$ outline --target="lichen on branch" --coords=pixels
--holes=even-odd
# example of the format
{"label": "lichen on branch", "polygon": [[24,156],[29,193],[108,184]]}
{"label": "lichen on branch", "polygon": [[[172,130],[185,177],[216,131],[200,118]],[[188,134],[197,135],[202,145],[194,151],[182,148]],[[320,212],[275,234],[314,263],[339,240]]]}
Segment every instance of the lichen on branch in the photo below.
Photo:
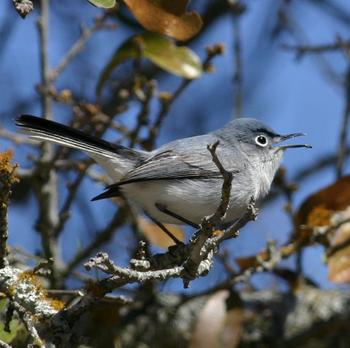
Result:
{"label": "lichen on branch", "polygon": [[8,208],[11,192],[12,185],[18,182],[18,178],[15,172],[18,165],[12,164],[12,160],[13,154],[11,150],[7,150],[7,151],[0,153],[0,267],[3,267],[7,265],[6,257],[7,255],[7,249],[6,244],[8,236],[7,218],[7,214]]}

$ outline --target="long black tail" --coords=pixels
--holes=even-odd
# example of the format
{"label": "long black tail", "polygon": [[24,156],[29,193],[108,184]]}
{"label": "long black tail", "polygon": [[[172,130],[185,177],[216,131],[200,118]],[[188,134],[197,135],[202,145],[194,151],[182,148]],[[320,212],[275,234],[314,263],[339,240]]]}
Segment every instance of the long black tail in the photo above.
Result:
{"label": "long black tail", "polygon": [[136,155],[136,151],[132,150],[120,145],[113,144],[111,143],[62,124],[31,115],[21,115],[16,121],[16,125],[20,127],[26,133],[35,138],[51,141],[62,145],[101,155],[101,150],[114,153],[118,153],[123,152],[124,155],[132,156]]}
{"label": "long black tail", "polygon": [[15,121],[24,133],[28,134],[33,138],[51,142],[86,152],[92,158],[107,171],[110,177],[115,180],[119,180],[128,172],[134,168],[148,156],[147,152],[132,149],[119,145],[114,144],[90,135],[84,133],[71,127],[60,124],[56,122],[29,115],[22,115]]}

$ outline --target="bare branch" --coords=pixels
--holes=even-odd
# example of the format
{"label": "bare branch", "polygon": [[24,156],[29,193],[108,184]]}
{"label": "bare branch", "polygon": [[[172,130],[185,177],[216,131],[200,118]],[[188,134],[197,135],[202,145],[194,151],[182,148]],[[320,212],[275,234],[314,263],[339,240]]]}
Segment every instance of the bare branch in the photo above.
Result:
{"label": "bare branch", "polygon": [[228,0],[231,10],[233,17],[233,29],[234,51],[234,64],[235,70],[233,80],[235,88],[234,95],[234,117],[240,117],[242,113],[243,92],[242,83],[242,56],[241,49],[242,43],[241,36],[240,23],[240,19],[241,15],[246,11],[246,7],[241,1],[237,0]]}
{"label": "bare branch", "polygon": [[7,249],[8,229],[7,216],[8,208],[11,192],[12,185],[18,181],[15,172],[17,166],[11,164],[12,154],[11,150],[6,152],[0,153],[0,268],[7,266],[8,264],[6,257],[8,253]]}
{"label": "bare branch", "polygon": [[4,128],[0,127],[0,137],[9,140],[15,144],[26,144],[34,146],[38,146],[38,142],[35,141],[25,136],[22,136],[17,133],[12,132]]}
{"label": "bare branch", "polygon": [[[53,233],[55,227],[58,223],[58,205],[57,176],[52,167],[52,161],[54,157],[54,148],[52,143],[46,142],[41,145],[41,152],[40,161],[37,167],[38,174],[36,177],[39,183],[35,186],[37,198],[39,205],[39,215],[37,223],[37,229],[40,233],[45,256],[46,259],[54,258],[55,262],[52,268],[51,280],[52,284],[56,282],[56,269],[62,263],[58,249],[58,245]],[[48,38],[49,8],[50,0],[40,0],[40,16],[38,22],[39,39],[40,43],[41,75],[42,85],[45,91],[49,91],[52,87],[50,79],[50,72],[48,62]],[[41,99],[43,116],[47,119],[52,119],[52,99],[48,93],[43,93]]]}
{"label": "bare branch", "polygon": [[11,346],[5,342],[1,340],[0,341],[0,348],[11,348]]}
{"label": "bare branch", "polygon": [[[153,149],[155,140],[159,133],[161,126],[171,107],[174,102],[183,92],[191,83],[194,80],[187,79],[183,79],[177,89],[172,93],[162,93],[158,96],[161,103],[161,106],[154,123],[150,128],[148,137],[142,141],[142,145],[148,150]],[[223,54],[224,49],[223,45],[219,44],[213,46],[206,49],[207,56],[203,63],[203,67],[204,71],[210,72],[212,69],[210,63],[215,56]]]}
{"label": "bare branch", "polygon": [[229,203],[232,184],[233,174],[232,172],[228,172],[223,166],[217,156],[216,150],[220,142],[218,140],[216,143],[206,146],[212,157],[212,160],[219,170],[223,178],[223,182],[221,194],[221,201],[219,206],[214,214],[210,218],[211,224],[218,226],[222,221],[226,214],[227,210],[229,207]]}
{"label": "bare branch", "polygon": [[33,345],[41,348],[45,348],[45,345],[43,341],[39,335],[37,330],[35,326],[36,322],[36,318],[29,312],[24,309],[21,305],[16,302],[13,302],[12,305],[14,309],[18,314],[20,318],[24,324],[32,340]]}
{"label": "bare branch", "polygon": [[342,38],[338,37],[334,43],[325,44],[321,45],[296,45],[282,44],[281,47],[286,50],[290,51],[294,51],[298,54],[297,55],[298,58],[302,56],[307,53],[310,54],[316,54],[335,51],[344,50],[346,54],[348,54],[350,49],[350,42],[348,41],[343,40]]}
{"label": "bare branch", "polygon": [[49,76],[52,83],[58,77],[67,66],[84,48],[87,42],[91,37],[95,33],[101,29],[106,28],[114,28],[115,26],[105,25],[106,15],[95,19],[94,24],[90,28],[83,26],[81,31],[81,35],[58,64],[57,67],[52,69]]}
{"label": "bare branch", "polygon": [[[346,155],[347,142],[348,138],[348,134],[350,115],[350,66],[349,64],[344,87],[345,93],[345,105],[341,127],[339,137],[339,142],[337,154],[337,164],[336,168],[337,172],[337,177],[339,178],[342,176],[343,172],[344,163]],[[349,49],[350,51],[350,46]]]}
{"label": "bare branch", "polygon": [[76,267],[84,260],[90,256],[91,254],[105,243],[109,241],[116,229],[122,225],[125,221],[126,215],[126,210],[120,207],[119,211],[114,214],[110,222],[104,230],[97,234],[95,238],[85,247],[81,250],[76,253],[72,260],[69,261],[63,273],[64,278],[71,273],[74,269]]}

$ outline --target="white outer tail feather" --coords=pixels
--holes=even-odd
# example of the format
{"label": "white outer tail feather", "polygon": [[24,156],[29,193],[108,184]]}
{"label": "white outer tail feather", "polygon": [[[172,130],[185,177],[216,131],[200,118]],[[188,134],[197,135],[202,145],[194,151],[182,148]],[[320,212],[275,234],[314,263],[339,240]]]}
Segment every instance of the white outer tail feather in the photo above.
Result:
{"label": "white outer tail feather", "polygon": [[30,136],[31,138],[43,141],[48,141],[60,145],[83,151],[103,168],[104,168],[107,173],[114,181],[118,181],[129,171],[134,168],[134,162],[127,158],[118,154],[98,147],[98,146],[69,137],[58,135],[40,130],[34,129],[25,126],[21,128],[21,132]]}

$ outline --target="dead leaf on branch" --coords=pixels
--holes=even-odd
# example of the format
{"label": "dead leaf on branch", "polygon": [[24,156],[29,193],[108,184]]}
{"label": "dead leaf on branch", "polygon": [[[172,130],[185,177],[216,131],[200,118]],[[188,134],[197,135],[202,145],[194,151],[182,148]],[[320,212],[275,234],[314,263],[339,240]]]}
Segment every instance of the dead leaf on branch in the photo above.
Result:
{"label": "dead leaf on branch", "polygon": [[150,31],[172,37],[178,40],[185,41],[196,35],[202,27],[203,23],[201,18],[198,13],[194,11],[190,12],[186,12],[188,0],[124,0],[124,1],[130,10],[143,27]]}
{"label": "dead leaf on branch", "polygon": [[[350,217],[350,176],[346,176],[338,180],[334,183],[309,196],[302,204],[295,217],[295,224],[296,228],[295,239],[300,240],[311,237],[315,227],[327,227],[335,224],[335,219],[345,220]],[[329,246],[326,251],[328,256],[327,262],[328,264],[328,276],[329,280],[337,283],[350,283],[350,223],[345,223],[327,235]]]}
{"label": "dead leaf on branch", "polygon": [[295,236],[297,239],[309,237],[311,235],[313,227],[329,226],[331,217],[335,212],[345,210],[350,204],[350,176],[347,176],[340,179],[334,183],[309,196],[302,204],[295,217],[296,234]]}
{"label": "dead leaf on branch", "polygon": [[[163,248],[167,248],[175,244],[173,240],[162,231],[157,225],[150,221],[144,218],[140,217],[137,220],[138,226],[141,231],[150,243],[156,246]],[[179,240],[184,242],[185,236],[184,232],[181,228],[174,225],[165,224],[164,226]]]}

